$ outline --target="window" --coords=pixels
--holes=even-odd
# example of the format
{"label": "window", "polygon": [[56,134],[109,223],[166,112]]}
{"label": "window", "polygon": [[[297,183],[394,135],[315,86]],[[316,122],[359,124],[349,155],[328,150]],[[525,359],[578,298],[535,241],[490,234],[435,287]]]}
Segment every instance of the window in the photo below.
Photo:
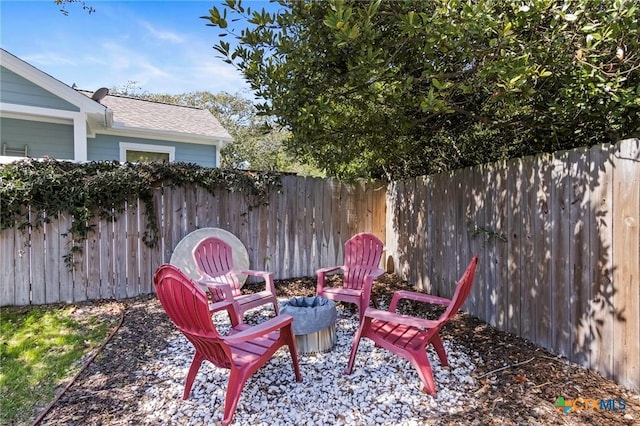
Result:
{"label": "window", "polygon": [[156,145],[120,142],[120,161],[125,162],[140,162],[163,161],[168,161],[170,162],[175,160],[175,147]]}

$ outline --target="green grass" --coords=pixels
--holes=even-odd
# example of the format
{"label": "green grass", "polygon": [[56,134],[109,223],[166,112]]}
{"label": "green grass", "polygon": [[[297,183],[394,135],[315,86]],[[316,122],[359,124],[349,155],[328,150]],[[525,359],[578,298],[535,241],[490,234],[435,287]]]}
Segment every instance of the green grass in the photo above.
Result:
{"label": "green grass", "polygon": [[26,308],[2,308],[0,312],[0,425],[30,424],[40,411],[54,399],[57,389],[76,374],[82,366],[82,360],[84,356],[103,342],[115,325],[115,317],[90,314],[91,310],[73,306],[39,306]]}

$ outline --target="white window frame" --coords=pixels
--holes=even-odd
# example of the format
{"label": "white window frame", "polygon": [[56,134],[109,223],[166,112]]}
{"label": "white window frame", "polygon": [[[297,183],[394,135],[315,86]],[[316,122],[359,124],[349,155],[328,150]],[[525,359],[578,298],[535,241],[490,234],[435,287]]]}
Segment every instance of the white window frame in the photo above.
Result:
{"label": "white window frame", "polygon": [[158,153],[164,153],[169,154],[169,161],[174,163],[175,159],[175,147],[171,146],[165,146],[159,145],[147,144],[124,142],[119,142],[120,160],[122,162],[126,162],[126,153],[128,150],[137,151],[142,151]]}

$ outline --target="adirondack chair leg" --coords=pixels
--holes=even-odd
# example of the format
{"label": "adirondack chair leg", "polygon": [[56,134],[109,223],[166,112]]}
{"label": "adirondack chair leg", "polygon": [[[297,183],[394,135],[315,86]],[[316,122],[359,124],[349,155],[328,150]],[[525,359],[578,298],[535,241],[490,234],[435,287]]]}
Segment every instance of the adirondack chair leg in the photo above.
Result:
{"label": "adirondack chair leg", "polygon": [[230,374],[227,390],[224,408],[224,417],[222,422],[222,426],[226,426],[230,424],[238,404],[241,392],[245,383],[251,374],[251,372],[247,370],[240,370],[232,367]]}
{"label": "adirondack chair leg", "polygon": [[203,361],[204,361],[204,357],[202,356],[196,351],[187,375],[185,386],[182,399],[187,400],[189,396],[192,387],[196,376]]}
{"label": "adirondack chair leg", "polygon": [[449,366],[448,361],[445,349],[442,341],[439,335],[436,333],[432,338],[431,342],[433,345],[440,360],[442,366]]}
{"label": "adirondack chair leg", "polygon": [[426,351],[420,351],[413,354],[412,360],[410,360],[416,369],[421,380],[424,386],[423,391],[431,395],[436,394],[436,386],[434,381],[432,368],[429,361],[427,356]]}
{"label": "adirondack chair leg", "polygon": [[[362,331],[365,328],[365,324],[361,324],[357,330],[354,337],[350,354],[349,360],[347,366],[344,371],[345,374],[351,374],[361,337]],[[370,324],[366,324],[367,328]],[[369,319],[364,319],[369,322]]]}
{"label": "adirondack chair leg", "polygon": [[297,383],[298,382],[302,382],[302,376],[299,367],[299,363],[297,349],[295,343],[295,339],[293,334],[292,327],[289,325],[281,330],[281,333],[284,333],[286,343],[289,349],[292,360],[293,367]]}

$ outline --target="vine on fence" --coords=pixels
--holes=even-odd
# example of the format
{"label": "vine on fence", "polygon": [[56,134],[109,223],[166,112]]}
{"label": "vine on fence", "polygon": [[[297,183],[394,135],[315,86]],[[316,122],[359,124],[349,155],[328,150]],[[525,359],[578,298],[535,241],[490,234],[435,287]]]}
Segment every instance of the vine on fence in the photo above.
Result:
{"label": "vine on fence", "polygon": [[92,218],[115,220],[124,212],[126,202],[138,199],[143,203],[147,220],[143,241],[149,247],[157,246],[159,230],[153,199],[153,189],[162,186],[176,186],[199,185],[213,194],[215,188],[244,193],[249,210],[261,205],[272,190],[279,190],[281,183],[279,174],[271,172],[250,172],[233,169],[207,168],[190,163],[122,163],[114,161],[79,163],[51,159],[37,160],[30,159],[0,166],[0,230],[18,226],[20,230],[36,229],[63,213],[70,214],[72,221],[67,233],[71,235],[73,242],[68,254],[63,257],[68,268],[73,268],[74,254],[82,252],[82,244],[93,230]]}
{"label": "vine on fence", "polygon": [[471,232],[472,238],[475,238],[482,234],[484,240],[483,243],[489,243],[493,241],[497,241],[506,242],[507,240],[506,236],[501,232],[493,230],[487,227],[479,226],[474,224]]}

